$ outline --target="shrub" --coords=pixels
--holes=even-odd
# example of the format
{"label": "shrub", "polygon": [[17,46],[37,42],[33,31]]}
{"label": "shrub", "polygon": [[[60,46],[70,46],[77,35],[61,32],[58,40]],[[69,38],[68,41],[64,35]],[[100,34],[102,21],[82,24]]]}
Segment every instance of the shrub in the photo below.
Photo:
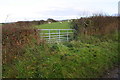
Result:
{"label": "shrub", "polygon": [[2,51],[3,57],[3,64],[6,63],[12,62],[10,61],[18,56],[22,55],[24,52],[23,50],[22,50],[24,46],[28,44],[32,44],[34,38],[34,40],[36,40],[37,45],[40,41],[39,42],[38,31],[36,29],[32,28],[30,24],[16,23],[12,23],[10,24],[6,24],[2,26],[2,43],[3,53]]}
{"label": "shrub", "polygon": [[[118,29],[118,19],[117,17],[107,16],[93,16],[91,17],[78,19],[73,21],[72,24],[74,26],[70,26],[77,31],[75,32],[74,37],[75,39],[76,37],[76,39],[80,37],[81,36],[85,36],[85,38],[89,36],[92,36],[104,39],[104,38],[109,39],[113,39],[114,37],[115,41],[116,39],[114,35],[119,34],[117,33]],[[116,37],[118,37],[117,35]],[[113,38],[111,38],[112,36]]]}

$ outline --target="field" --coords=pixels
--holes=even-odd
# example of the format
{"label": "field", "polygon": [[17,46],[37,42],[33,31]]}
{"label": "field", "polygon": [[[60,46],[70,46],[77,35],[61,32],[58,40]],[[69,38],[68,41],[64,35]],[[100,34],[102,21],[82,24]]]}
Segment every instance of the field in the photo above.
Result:
{"label": "field", "polygon": [[44,24],[35,26],[36,28],[41,29],[70,29],[70,23],[68,22],[62,22],[64,23],[57,22],[53,22],[55,23],[48,24]]}
{"label": "field", "polygon": [[[71,23],[65,22],[61,24],[58,22],[49,24],[45,24],[36,26],[37,29],[70,29],[70,25],[72,29],[76,29],[76,32],[74,36],[73,40],[72,40],[68,42],[63,42],[57,43],[59,42],[53,43],[49,43],[43,40],[43,41],[39,39],[38,34],[39,33],[41,33],[34,30],[33,29],[35,28],[28,27],[24,29],[19,25],[16,29],[16,25],[8,25],[4,26],[3,33],[3,54],[3,78],[100,78],[109,70],[115,65],[117,65],[120,61],[118,61],[119,56],[118,47],[118,35],[116,25],[116,18],[112,17],[111,16],[109,21],[109,17],[104,17],[104,18],[100,16],[101,17],[95,17],[76,20]],[[88,21],[88,25],[86,29],[85,27],[87,26],[82,23],[84,19],[86,23]],[[101,24],[100,24],[103,20],[104,22],[105,23]],[[98,26],[103,26],[101,30],[101,27]],[[103,32],[102,29],[103,29],[105,30]]]}
{"label": "field", "polygon": [[[48,23],[49,24],[44,24],[35,26],[36,28],[41,29],[71,29],[70,26],[71,23],[66,21],[65,21],[61,23],[59,22],[54,22],[50,24]],[[48,36],[45,38],[48,38],[49,34],[46,34],[46,33],[51,33],[51,38],[53,38],[53,40],[53,41],[57,41],[55,40],[54,39],[57,39],[59,37],[57,36],[59,33],[59,30],[50,30],[51,31],[49,32],[49,30],[44,30],[45,31],[40,31],[40,33],[44,33],[40,35],[43,36]],[[68,32],[65,30],[61,30],[60,33],[64,33],[62,34],[61,34],[63,37],[65,32]],[[72,30],[67,31],[69,32],[74,32]],[[55,32],[56,34],[54,34]],[[65,40],[66,40],[66,39],[65,38]],[[52,40],[51,40],[51,41],[52,41]]]}

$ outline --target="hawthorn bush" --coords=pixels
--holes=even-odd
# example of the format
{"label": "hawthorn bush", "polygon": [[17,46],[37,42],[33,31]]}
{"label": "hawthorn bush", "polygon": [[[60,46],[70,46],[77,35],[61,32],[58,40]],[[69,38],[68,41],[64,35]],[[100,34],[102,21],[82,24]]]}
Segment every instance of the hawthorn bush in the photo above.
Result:
{"label": "hawthorn bush", "polygon": [[34,28],[31,27],[31,24],[21,23],[12,23],[8,24],[4,24],[2,27],[2,50],[3,48],[2,54],[3,64],[6,63],[11,63],[12,60],[17,57],[23,54],[24,53],[24,49],[23,51],[25,45],[31,44],[32,45],[33,43],[33,40],[37,40],[35,41],[34,41],[37,45],[38,44],[40,43],[38,35],[38,31]]}

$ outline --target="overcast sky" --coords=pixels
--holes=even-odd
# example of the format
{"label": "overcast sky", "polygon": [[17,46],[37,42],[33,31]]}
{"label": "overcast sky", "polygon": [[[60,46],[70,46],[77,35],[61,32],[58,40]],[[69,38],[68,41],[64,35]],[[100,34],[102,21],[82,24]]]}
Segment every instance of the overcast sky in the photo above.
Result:
{"label": "overcast sky", "polygon": [[3,22],[8,22],[28,20],[28,21],[33,20],[45,20],[49,18],[51,18],[59,20],[65,19],[80,18],[82,16],[88,16],[92,14],[99,13],[104,13],[110,15],[119,13],[118,12],[118,1],[120,0],[1,0],[0,3],[0,23]]}

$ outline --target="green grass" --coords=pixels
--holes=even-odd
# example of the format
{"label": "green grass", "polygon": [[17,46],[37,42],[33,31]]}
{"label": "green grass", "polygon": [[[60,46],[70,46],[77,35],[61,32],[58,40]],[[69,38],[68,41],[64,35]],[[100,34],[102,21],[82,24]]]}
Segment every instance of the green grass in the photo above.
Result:
{"label": "green grass", "polygon": [[[105,71],[110,69],[115,65],[119,63],[118,58],[120,58],[118,55],[118,44],[117,40],[113,41],[115,40],[106,39],[108,40],[100,40],[100,38],[99,37],[91,36],[80,36],[80,39],[77,41],[73,41],[62,43],[55,43],[51,44],[45,43],[44,42],[38,45],[33,44],[25,47],[25,48],[20,51],[22,51],[21,55],[16,57],[10,64],[4,64],[2,65],[3,67],[2,77],[5,78],[97,78],[103,75],[107,72]],[[64,24],[60,24],[59,22],[55,22],[57,23],[38,25],[40,26],[35,26],[36,28],[41,29],[69,29],[70,27],[69,23],[67,22],[62,23]]]}
{"label": "green grass", "polygon": [[55,23],[48,24],[44,24],[35,26],[36,28],[41,29],[70,29],[70,23],[68,22],[63,22],[62,24],[59,22],[53,22]]}
{"label": "green grass", "polygon": [[[62,23],[58,22],[56,22],[49,24],[45,24],[34,26],[39,29],[70,29],[70,25],[71,23],[66,21]],[[51,30],[50,33],[58,33],[60,32],[57,30]],[[41,31],[41,33],[49,33],[49,31],[48,30],[46,31]],[[48,36],[48,34],[43,34],[43,36]],[[67,31],[61,30],[63,31],[59,31],[62,32],[63,33]],[[72,32],[72,30],[71,30],[67,32]],[[54,35],[53,36],[57,34],[53,34],[50,36]],[[53,38],[55,38],[59,37],[57,36],[55,37]]]}
{"label": "green grass", "polygon": [[118,57],[117,42],[112,42],[110,41],[106,42],[102,42],[94,44],[83,43],[78,41],[71,41],[71,42],[60,44],[45,44],[36,46],[28,47],[26,48],[25,53],[24,55],[14,60],[14,64],[8,65],[10,66],[4,65],[3,66],[4,70],[3,73],[3,77],[10,78],[14,77],[15,78],[95,78],[99,77],[103,75],[105,71],[112,67],[112,65],[116,64],[118,61]]}

